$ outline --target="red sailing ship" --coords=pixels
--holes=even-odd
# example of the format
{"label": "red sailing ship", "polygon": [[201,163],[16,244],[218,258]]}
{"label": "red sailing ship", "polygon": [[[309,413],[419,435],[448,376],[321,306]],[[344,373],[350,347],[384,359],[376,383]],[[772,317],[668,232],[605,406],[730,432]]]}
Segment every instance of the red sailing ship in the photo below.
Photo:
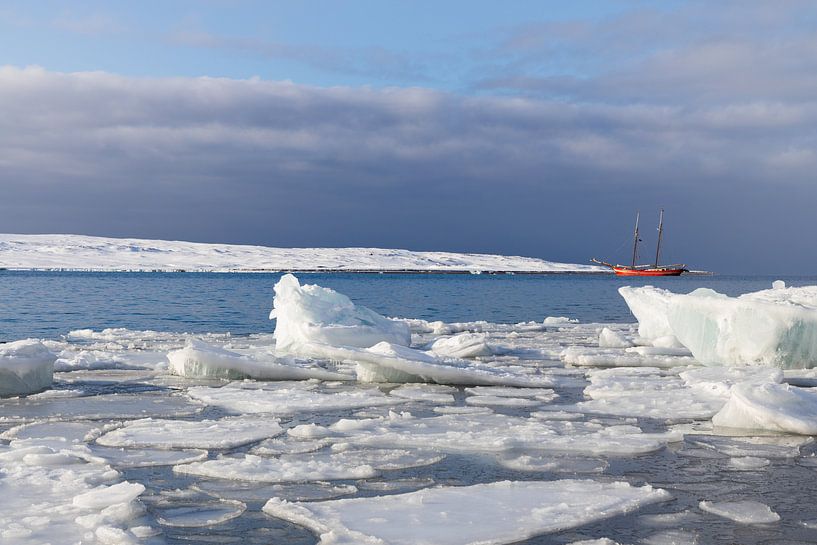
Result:
{"label": "red sailing ship", "polygon": [[684,264],[663,265],[659,265],[660,252],[663,233],[663,218],[664,210],[662,209],[660,213],[658,232],[658,238],[655,261],[653,264],[645,265],[637,265],[639,236],[639,214],[637,213],[634,235],[632,265],[615,265],[593,258],[591,261],[611,268],[616,275],[621,276],[679,276],[684,272],[688,272]]}

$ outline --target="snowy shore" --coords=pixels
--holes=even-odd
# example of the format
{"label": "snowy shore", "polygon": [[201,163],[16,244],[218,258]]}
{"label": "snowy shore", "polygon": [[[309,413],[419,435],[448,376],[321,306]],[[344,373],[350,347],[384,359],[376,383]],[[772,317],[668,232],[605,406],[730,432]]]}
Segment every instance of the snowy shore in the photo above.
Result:
{"label": "snowy shore", "polygon": [[197,243],[191,242],[97,237],[78,235],[30,235],[0,234],[0,268],[35,270],[125,271],[254,272],[323,272],[482,273],[550,274],[557,273],[608,273],[605,268],[589,265],[554,262],[528,257],[438,252],[419,252],[396,249],[364,248],[279,248],[260,246]]}

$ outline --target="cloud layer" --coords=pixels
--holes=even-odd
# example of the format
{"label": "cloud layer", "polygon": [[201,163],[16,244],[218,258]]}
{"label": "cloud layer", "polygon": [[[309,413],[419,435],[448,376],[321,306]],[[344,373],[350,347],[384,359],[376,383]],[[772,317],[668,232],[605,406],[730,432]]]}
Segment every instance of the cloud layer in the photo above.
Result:
{"label": "cloud layer", "polygon": [[[815,9],[799,1],[781,3],[682,3],[678,8],[635,8],[601,19],[534,22],[501,28],[482,42],[445,52],[445,62],[469,67],[456,73],[461,91],[440,90],[440,68],[429,55],[378,47],[334,48],[326,44],[291,44],[250,37],[236,39],[205,30],[173,33],[162,38],[181,47],[301,62],[316,69],[361,76],[377,74],[398,81],[422,81],[425,87],[311,86],[284,81],[196,77],[139,78],[104,72],[63,73],[36,67],[4,66],[0,76],[0,232],[66,232],[292,246],[373,246],[528,254],[556,260],[583,261],[592,256],[623,260],[633,214],[668,209],[667,257],[726,272],[813,272],[812,253],[793,238],[813,239],[817,231],[810,219],[817,196],[817,129]],[[93,29],[106,28],[117,21],[99,14]]]}

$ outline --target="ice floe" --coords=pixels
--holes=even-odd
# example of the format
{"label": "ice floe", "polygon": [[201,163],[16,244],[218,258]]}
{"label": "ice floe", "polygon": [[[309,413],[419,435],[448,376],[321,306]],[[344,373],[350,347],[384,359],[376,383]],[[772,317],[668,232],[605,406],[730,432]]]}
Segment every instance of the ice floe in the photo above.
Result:
{"label": "ice floe", "polygon": [[522,387],[534,387],[553,386],[556,381],[551,375],[530,368],[519,366],[506,366],[500,367],[462,359],[442,357],[432,353],[385,342],[381,342],[368,349],[359,349],[325,346],[321,347],[319,356],[331,359],[355,362],[358,380],[365,382],[397,383],[408,382],[428,382],[453,385],[502,385]]}
{"label": "ice floe", "polygon": [[258,441],[278,435],[283,431],[277,420],[268,418],[245,417],[229,417],[218,420],[189,421],[161,419],[143,419],[131,422],[120,428],[111,431],[97,438],[96,442],[101,445],[119,447],[142,447],[166,449],[180,448],[227,449]]}
{"label": "ice floe", "polygon": [[354,380],[354,377],[324,369],[312,363],[300,362],[292,358],[277,358],[270,356],[267,360],[263,361],[194,339],[189,339],[185,347],[167,354],[170,370],[177,375],[191,377],[216,378],[234,380],[248,378],[263,380],[304,380],[309,379],[332,380]]}
{"label": "ice floe", "polygon": [[742,501],[733,501],[717,502],[701,501],[699,505],[703,511],[744,524],[764,524],[776,522],[780,520],[780,516],[772,510],[769,506],[759,502],[750,500],[744,500]]}
{"label": "ice floe", "polygon": [[547,482],[501,482],[460,487],[437,487],[404,494],[367,498],[342,499],[316,503],[295,503],[273,498],[264,507],[265,513],[307,527],[320,537],[320,543],[336,545],[370,543],[397,545],[415,545],[421,543],[433,543],[437,545],[456,545],[474,543],[496,545],[517,542],[539,535],[575,527],[633,511],[645,505],[670,499],[669,493],[647,486],[635,487],[623,482],[605,483],[576,480],[562,480]]}
{"label": "ice floe", "polygon": [[43,344],[39,340],[28,339],[0,344],[0,397],[9,396],[25,395],[43,390],[51,386],[53,379],[54,363],[56,356]]}
{"label": "ice floe", "polygon": [[29,421],[46,418],[59,419],[86,419],[93,420],[180,416],[190,416],[202,410],[204,405],[183,395],[162,392],[148,392],[139,394],[104,394],[84,397],[7,400],[0,402],[0,422],[12,422]]}
{"label": "ice floe", "polygon": [[306,411],[322,412],[336,410],[399,404],[406,400],[388,396],[377,389],[371,388],[350,390],[335,392],[325,392],[317,391],[317,384],[295,382],[279,384],[263,388],[241,388],[240,383],[219,388],[205,387],[191,387],[187,392],[189,396],[208,405],[216,406],[235,413],[265,413],[277,415],[286,415]]}
{"label": "ice floe", "polygon": [[445,452],[486,453],[501,453],[519,449],[547,452],[618,456],[640,454],[661,449],[670,439],[669,435],[642,433],[640,428],[630,425],[606,426],[595,422],[550,421],[534,418],[526,418],[497,414],[449,414],[426,418],[415,417],[408,413],[392,413],[387,417],[355,420],[343,419],[329,426],[301,425],[287,430],[290,436],[302,439],[330,438],[336,441],[371,447],[430,448]]}
{"label": "ice floe", "polygon": [[433,464],[444,458],[442,454],[425,451],[416,451],[404,449],[351,449],[346,450],[293,454],[283,454],[275,458],[264,457],[250,454],[234,456],[224,456],[217,459],[183,465],[174,466],[173,470],[178,473],[213,478],[275,483],[288,482],[302,482],[344,479],[364,479],[378,476],[382,470],[401,469]]}

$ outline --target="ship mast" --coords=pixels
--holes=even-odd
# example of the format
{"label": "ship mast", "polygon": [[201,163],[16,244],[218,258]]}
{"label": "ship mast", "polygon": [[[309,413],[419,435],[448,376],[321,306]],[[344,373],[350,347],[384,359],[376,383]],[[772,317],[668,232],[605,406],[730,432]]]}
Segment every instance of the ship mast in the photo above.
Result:
{"label": "ship mast", "polygon": [[663,216],[665,210],[661,209],[660,214],[658,232],[658,239],[654,266],[658,267],[663,231]]}
{"label": "ship mast", "polygon": [[637,258],[637,254],[638,238],[639,232],[638,228],[639,224],[639,218],[640,214],[637,212],[634,234],[633,252],[632,261],[632,267],[636,267]]}

